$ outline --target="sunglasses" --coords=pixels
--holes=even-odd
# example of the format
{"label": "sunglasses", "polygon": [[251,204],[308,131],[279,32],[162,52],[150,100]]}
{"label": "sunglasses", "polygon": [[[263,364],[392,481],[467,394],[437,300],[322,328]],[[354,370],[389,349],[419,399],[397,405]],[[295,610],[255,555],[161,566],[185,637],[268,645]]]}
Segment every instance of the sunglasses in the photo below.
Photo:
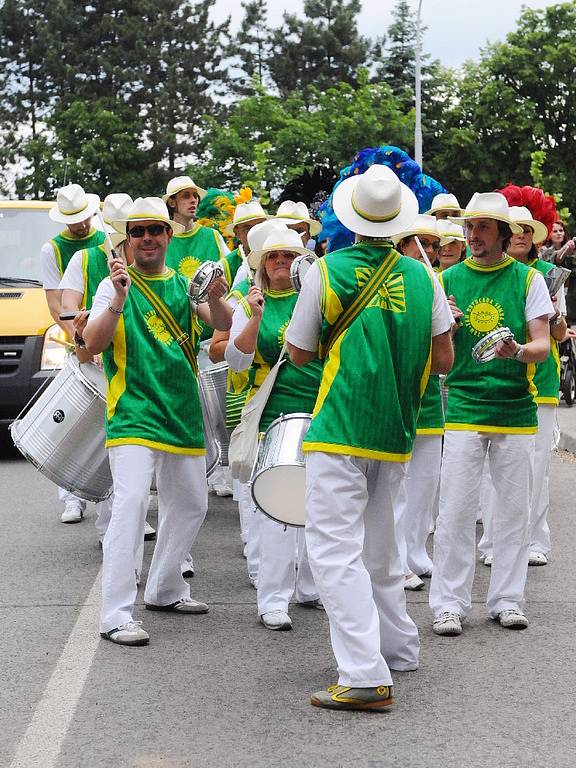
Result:
{"label": "sunglasses", "polygon": [[135,238],[142,238],[147,233],[152,236],[159,236],[165,232],[169,232],[170,226],[163,224],[153,224],[151,225],[134,227],[127,231],[128,235]]}
{"label": "sunglasses", "polygon": [[420,243],[424,249],[430,249],[435,252],[439,252],[440,248],[440,242],[432,242],[424,238],[419,237]]}

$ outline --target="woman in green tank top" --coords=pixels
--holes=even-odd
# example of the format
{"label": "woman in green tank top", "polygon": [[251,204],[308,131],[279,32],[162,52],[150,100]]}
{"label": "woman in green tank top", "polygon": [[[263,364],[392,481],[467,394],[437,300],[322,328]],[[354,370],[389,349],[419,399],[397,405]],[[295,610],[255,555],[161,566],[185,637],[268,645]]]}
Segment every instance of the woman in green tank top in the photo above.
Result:
{"label": "woman in green tank top", "polygon": [[[297,296],[290,283],[290,266],[298,253],[309,253],[302,245],[297,233],[285,227],[274,229],[266,239],[261,250],[251,252],[248,258],[250,265],[256,269],[255,283],[236,307],[229,342],[226,349],[226,358],[232,370],[241,371],[253,367],[252,387],[248,397],[252,396],[279,358],[284,344],[284,334],[292,316]],[[288,605],[293,594],[299,603],[314,607],[321,607],[309,567],[303,529],[287,528],[254,509],[254,519],[250,529],[250,537],[259,537],[258,610],[261,621],[269,630],[291,630],[292,623],[288,613]],[[299,369],[287,360],[280,369],[260,422],[260,431],[265,431],[279,415],[300,412],[311,413],[314,407],[320,382],[322,366],[318,359]]]}

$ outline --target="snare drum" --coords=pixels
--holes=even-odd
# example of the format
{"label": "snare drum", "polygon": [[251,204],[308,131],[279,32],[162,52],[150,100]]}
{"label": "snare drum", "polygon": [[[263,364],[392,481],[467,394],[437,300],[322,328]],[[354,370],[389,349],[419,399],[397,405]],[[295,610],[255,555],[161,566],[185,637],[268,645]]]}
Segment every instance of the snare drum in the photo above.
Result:
{"label": "snare drum", "polygon": [[105,396],[106,388],[104,372],[92,363],[78,363],[76,356],[70,355],[65,366],[34,401],[34,397],[10,427],[13,441],[18,450],[43,474],[58,485],[84,499],[97,502],[109,497],[112,489],[112,480],[105,443]]}
{"label": "snare drum", "polygon": [[495,350],[499,341],[509,341],[515,338],[513,334],[508,327],[499,327],[482,338],[472,349],[472,356],[477,363],[489,362],[495,358]]}
{"label": "snare drum", "polygon": [[298,293],[300,292],[305,276],[312,265],[317,259],[316,255],[308,254],[301,254],[294,259],[290,268],[290,279],[293,289]]}
{"label": "snare drum", "polygon": [[229,435],[226,426],[226,396],[229,367],[224,361],[200,371],[198,375],[199,392],[203,413],[205,428],[205,434],[209,429],[220,448],[220,459],[223,465],[228,466],[228,455]]}
{"label": "snare drum", "polygon": [[251,491],[254,502],[262,512],[277,522],[291,526],[302,527],[305,523],[305,459],[302,449],[302,443],[311,422],[311,414],[295,413],[281,416],[272,423],[265,433],[260,442],[257,460],[251,477]]}

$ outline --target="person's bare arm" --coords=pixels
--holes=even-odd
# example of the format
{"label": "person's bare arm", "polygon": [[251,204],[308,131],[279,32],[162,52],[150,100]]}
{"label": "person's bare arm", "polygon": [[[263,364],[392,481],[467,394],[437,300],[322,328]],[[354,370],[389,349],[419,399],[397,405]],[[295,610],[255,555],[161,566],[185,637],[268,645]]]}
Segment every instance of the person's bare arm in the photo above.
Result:
{"label": "person's bare arm", "polygon": [[454,361],[454,352],[452,340],[452,334],[450,330],[446,332],[432,337],[431,374],[448,374],[452,368]]}
{"label": "person's bare arm", "polygon": [[88,352],[94,355],[99,354],[111,344],[120,316],[130,287],[130,278],[125,264],[122,259],[115,259],[110,264],[110,276],[115,292],[110,304],[113,311],[102,312],[98,317],[91,317],[83,332],[84,339]]}
{"label": "person's bare arm", "polygon": [[287,347],[290,359],[293,364],[299,367],[307,364],[312,360],[317,358],[317,353],[299,348],[288,342]]}
{"label": "person's bare arm", "polygon": [[499,342],[496,348],[496,357],[503,358],[515,358],[521,348],[520,356],[516,359],[525,364],[542,362],[547,359],[550,352],[550,334],[548,316],[544,315],[533,319],[528,322],[528,333],[531,340],[525,344],[521,345],[513,339],[507,342],[503,341]]}
{"label": "person's bare arm", "polygon": [[225,352],[229,339],[229,331],[214,331],[209,348],[209,357],[212,363],[216,363],[224,361],[225,357]]}
{"label": "person's bare arm", "polygon": [[198,316],[203,322],[219,331],[229,331],[232,323],[233,310],[223,298],[228,294],[229,290],[228,284],[224,278],[220,277],[213,281],[208,290],[208,301],[198,305],[197,310]]}

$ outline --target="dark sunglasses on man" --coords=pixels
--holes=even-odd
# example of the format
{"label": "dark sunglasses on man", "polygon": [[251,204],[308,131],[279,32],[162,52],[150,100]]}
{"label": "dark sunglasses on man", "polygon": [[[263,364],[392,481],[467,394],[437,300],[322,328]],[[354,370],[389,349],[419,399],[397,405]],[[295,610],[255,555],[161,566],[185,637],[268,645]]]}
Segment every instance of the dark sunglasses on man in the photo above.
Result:
{"label": "dark sunglasses on man", "polygon": [[152,236],[159,236],[165,232],[169,232],[170,228],[167,224],[158,223],[145,226],[141,225],[133,227],[127,230],[128,236],[135,238],[142,238],[147,233]]}

